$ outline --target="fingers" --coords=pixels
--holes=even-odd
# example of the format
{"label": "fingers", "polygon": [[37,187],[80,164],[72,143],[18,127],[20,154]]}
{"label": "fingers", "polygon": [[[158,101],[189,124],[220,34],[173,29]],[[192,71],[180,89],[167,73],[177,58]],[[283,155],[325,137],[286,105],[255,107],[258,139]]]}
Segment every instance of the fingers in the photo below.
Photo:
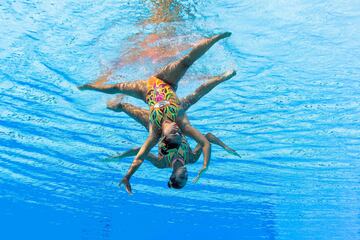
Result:
{"label": "fingers", "polygon": [[125,181],[121,180],[118,185],[120,187],[125,183],[123,182]]}
{"label": "fingers", "polygon": [[192,182],[195,183],[197,183],[200,177],[199,174],[198,176],[194,178]]}
{"label": "fingers", "polygon": [[202,173],[201,172],[193,179],[193,183],[197,183],[199,180]]}
{"label": "fingers", "polygon": [[197,176],[193,179],[193,183],[197,183],[200,178],[200,176],[208,169],[206,168],[202,168],[199,172]]}
{"label": "fingers", "polygon": [[123,184],[125,185],[125,189],[128,194],[130,195],[134,194],[132,192],[131,186],[128,180],[124,178],[120,181],[119,186],[120,188]]}
{"label": "fingers", "polygon": [[131,186],[132,185],[128,184],[124,187],[126,187],[126,190],[129,195],[130,195],[134,194],[132,192]]}

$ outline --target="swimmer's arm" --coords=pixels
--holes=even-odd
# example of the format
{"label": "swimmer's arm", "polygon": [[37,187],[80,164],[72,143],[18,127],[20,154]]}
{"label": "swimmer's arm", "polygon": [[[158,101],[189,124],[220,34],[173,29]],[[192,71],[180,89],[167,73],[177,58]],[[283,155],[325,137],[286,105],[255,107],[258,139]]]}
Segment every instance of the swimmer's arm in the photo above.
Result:
{"label": "swimmer's arm", "polygon": [[136,155],[134,160],[125,176],[126,179],[127,177],[128,181],[131,177],[133,175],[143,162],[148,154],[152,147],[156,145],[157,141],[157,139],[155,136],[151,135],[149,135],[145,142]]}
{"label": "swimmer's arm", "polygon": [[152,147],[155,146],[159,138],[158,136],[152,133],[151,132],[145,142],[140,149],[131,165],[127,173],[121,181],[119,185],[124,184],[127,192],[130,194],[132,194],[130,182],[129,182],[131,177],[137,170],[143,162],[145,158],[148,154]]}
{"label": "swimmer's arm", "polygon": [[201,145],[202,150],[204,159],[203,167],[202,168],[199,172],[197,176],[194,180],[194,182],[197,182],[202,174],[207,170],[210,161],[211,151],[211,147],[210,143],[205,136],[200,133],[197,129],[193,127],[189,124],[186,124],[183,129],[183,132],[187,135],[191,137],[197,142]]}

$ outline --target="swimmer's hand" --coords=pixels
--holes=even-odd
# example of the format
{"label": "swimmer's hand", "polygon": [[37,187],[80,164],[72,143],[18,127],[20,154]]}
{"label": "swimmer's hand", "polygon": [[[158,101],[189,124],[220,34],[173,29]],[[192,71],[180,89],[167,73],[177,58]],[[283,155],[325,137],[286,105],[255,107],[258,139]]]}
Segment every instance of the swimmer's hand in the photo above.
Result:
{"label": "swimmer's hand", "polygon": [[125,187],[125,188],[128,194],[131,195],[132,193],[131,184],[130,186],[129,178],[125,176],[120,182],[119,185],[120,188],[124,183]]}
{"label": "swimmer's hand", "polygon": [[194,178],[193,183],[197,183],[200,178],[201,175],[206,171],[207,171],[207,167],[203,167],[199,172],[197,176]]}

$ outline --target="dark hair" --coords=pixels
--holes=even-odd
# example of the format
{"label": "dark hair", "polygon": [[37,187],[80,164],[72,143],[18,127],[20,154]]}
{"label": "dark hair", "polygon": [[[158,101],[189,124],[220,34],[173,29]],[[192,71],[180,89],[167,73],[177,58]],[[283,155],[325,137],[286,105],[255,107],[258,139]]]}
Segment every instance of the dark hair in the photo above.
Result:
{"label": "dark hair", "polygon": [[162,154],[165,155],[167,154],[167,150],[170,149],[178,148],[179,147],[181,143],[179,143],[176,141],[176,137],[171,135],[169,136],[164,136],[162,140],[161,141],[163,142],[164,146],[165,147],[161,150],[163,151]]}
{"label": "dark hair", "polygon": [[[172,175],[171,175],[168,183],[168,187],[171,188],[179,189],[183,188],[186,184],[188,177],[187,170],[185,166],[182,166],[173,171]],[[184,182],[183,178],[184,180],[185,178],[185,184]]]}

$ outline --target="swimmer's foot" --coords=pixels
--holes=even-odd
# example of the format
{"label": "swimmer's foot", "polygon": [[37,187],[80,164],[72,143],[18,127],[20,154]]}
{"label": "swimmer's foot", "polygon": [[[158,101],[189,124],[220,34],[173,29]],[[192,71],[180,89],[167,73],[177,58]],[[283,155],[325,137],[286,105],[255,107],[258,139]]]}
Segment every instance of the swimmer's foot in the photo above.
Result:
{"label": "swimmer's foot", "polygon": [[123,111],[122,110],[122,106],[123,100],[125,97],[125,95],[120,94],[118,95],[113,99],[109,100],[107,103],[107,108],[114,111],[119,112]]}
{"label": "swimmer's foot", "polygon": [[232,78],[232,77],[236,75],[236,71],[234,70],[229,70],[227,71],[222,75],[220,77],[222,81],[225,81]]}
{"label": "swimmer's foot", "polygon": [[239,154],[233,149],[229,147],[225,147],[225,150],[229,153],[240,158],[241,158],[240,154]]}
{"label": "swimmer's foot", "polygon": [[211,82],[213,81],[219,83],[220,83],[230,79],[234,76],[236,75],[236,71],[234,70],[229,70],[227,71],[221,75],[218,76],[208,80]]}
{"label": "swimmer's foot", "polygon": [[95,88],[96,87],[92,84],[86,84],[76,87],[80,90],[91,90]]}
{"label": "swimmer's foot", "polygon": [[208,84],[215,84],[215,87],[218,83],[219,84],[230,79],[237,74],[235,70],[229,70],[227,71],[221,75],[216,76],[208,79],[204,86],[208,86]]}
{"label": "swimmer's foot", "polygon": [[220,39],[218,40],[223,39],[231,36],[231,34],[233,33],[229,32],[225,32],[220,34],[214,36],[214,37]]}
{"label": "swimmer's foot", "polygon": [[101,84],[97,84],[96,82],[93,82],[89,83],[76,87],[80,90],[101,90],[101,86],[102,88]]}

